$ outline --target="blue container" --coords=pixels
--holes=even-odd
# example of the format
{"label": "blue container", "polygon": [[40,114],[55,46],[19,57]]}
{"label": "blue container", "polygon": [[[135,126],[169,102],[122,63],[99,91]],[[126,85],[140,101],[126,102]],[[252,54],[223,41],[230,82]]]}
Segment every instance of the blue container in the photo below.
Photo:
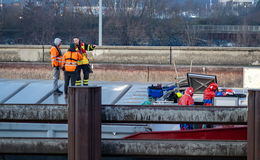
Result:
{"label": "blue container", "polygon": [[163,89],[162,88],[158,88],[148,87],[148,96],[154,98],[159,98],[163,96]]}

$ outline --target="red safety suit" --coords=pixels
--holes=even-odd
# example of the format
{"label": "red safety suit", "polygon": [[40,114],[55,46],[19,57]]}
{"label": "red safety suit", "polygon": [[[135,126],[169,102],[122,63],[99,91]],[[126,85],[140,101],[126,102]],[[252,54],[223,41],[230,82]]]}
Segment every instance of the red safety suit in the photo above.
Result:
{"label": "red safety suit", "polygon": [[204,94],[204,99],[203,97],[204,106],[212,106],[213,102],[213,99],[216,95],[216,91],[218,88],[218,84],[214,82],[213,82],[205,89]]}
{"label": "red safety suit", "polygon": [[178,103],[178,105],[193,105],[194,103],[194,101],[192,97],[194,92],[194,89],[192,87],[188,87],[185,91],[185,93],[180,99]]}
{"label": "red safety suit", "polygon": [[[191,87],[187,87],[189,88],[186,88],[184,95],[181,97],[178,103],[178,105],[194,105],[194,101],[192,97],[194,92],[194,89]],[[180,124],[180,129],[183,130],[189,130],[193,129],[193,124]]]}

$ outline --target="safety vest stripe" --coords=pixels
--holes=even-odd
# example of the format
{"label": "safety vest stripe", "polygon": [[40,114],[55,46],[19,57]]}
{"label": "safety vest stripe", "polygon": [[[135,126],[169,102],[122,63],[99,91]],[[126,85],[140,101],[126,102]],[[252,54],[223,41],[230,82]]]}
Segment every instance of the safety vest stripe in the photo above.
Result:
{"label": "safety vest stripe", "polygon": [[94,49],[93,45],[90,45],[90,49],[93,50]]}
{"label": "safety vest stripe", "polygon": [[76,81],[75,84],[76,86],[80,86],[81,85],[81,81]]}
{"label": "safety vest stripe", "polygon": [[65,63],[73,64],[77,64],[77,62],[69,62],[65,61]]}
{"label": "safety vest stripe", "polygon": [[76,66],[78,65],[66,64],[64,65],[67,66]]}
{"label": "safety vest stripe", "polygon": [[65,61],[65,63],[73,64],[77,64],[77,62],[71,62]]}

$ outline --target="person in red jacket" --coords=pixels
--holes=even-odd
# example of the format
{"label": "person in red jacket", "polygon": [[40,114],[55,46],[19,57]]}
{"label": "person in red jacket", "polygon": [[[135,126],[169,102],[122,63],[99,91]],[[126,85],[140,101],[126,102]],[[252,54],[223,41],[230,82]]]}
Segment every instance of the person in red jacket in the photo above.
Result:
{"label": "person in red jacket", "polygon": [[213,104],[213,99],[216,95],[216,91],[218,90],[218,84],[214,82],[210,83],[210,85],[205,89],[204,94],[203,103],[204,101],[204,106],[212,106]]}
{"label": "person in red jacket", "polygon": [[178,103],[178,105],[194,105],[194,101],[192,97],[194,92],[194,89],[192,87],[188,87],[187,89],[186,87],[185,93],[180,99]]}
{"label": "person in red jacket", "polygon": [[[180,99],[178,103],[178,105],[194,105],[194,99],[192,98],[194,91],[195,90],[191,87],[187,87],[189,88],[186,88],[185,93]],[[193,129],[193,125],[191,124],[180,124],[180,129],[183,130],[188,130]]]}

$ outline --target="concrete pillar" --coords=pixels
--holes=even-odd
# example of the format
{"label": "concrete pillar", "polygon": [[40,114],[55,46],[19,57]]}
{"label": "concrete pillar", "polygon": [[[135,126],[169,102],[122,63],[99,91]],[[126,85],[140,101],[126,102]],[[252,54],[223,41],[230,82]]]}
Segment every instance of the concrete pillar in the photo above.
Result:
{"label": "concrete pillar", "polygon": [[69,160],[101,160],[101,87],[69,87],[69,103],[68,101],[69,108],[69,112],[68,123],[69,127],[68,138],[68,154]]}
{"label": "concrete pillar", "polygon": [[259,160],[260,158],[260,90],[249,90],[248,103],[248,136],[247,134],[248,140],[247,159],[250,160]]}

